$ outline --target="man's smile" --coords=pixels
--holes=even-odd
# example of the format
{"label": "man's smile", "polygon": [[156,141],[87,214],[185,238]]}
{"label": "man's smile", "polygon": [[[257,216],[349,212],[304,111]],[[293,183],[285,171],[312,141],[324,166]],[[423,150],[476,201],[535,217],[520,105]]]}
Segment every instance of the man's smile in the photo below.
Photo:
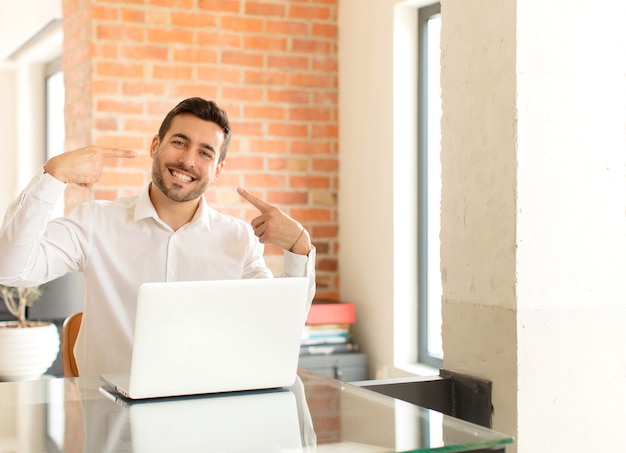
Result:
{"label": "man's smile", "polygon": [[195,180],[196,179],[190,176],[191,175],[184,174],[174,169],[169,169],[170,174],[175,178],[183,182],[191,182]]}

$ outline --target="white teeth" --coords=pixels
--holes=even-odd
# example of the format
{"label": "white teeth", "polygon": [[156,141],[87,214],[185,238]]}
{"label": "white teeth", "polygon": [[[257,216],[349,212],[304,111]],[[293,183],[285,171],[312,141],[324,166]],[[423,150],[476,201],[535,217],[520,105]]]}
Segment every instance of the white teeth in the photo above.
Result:
{"label": "white teeth", "polygon": [[172,175],[178,179],[187,182],[191,182],[192,180],[192,178],[188,176],[182,174],[175,171],[171,171]]}

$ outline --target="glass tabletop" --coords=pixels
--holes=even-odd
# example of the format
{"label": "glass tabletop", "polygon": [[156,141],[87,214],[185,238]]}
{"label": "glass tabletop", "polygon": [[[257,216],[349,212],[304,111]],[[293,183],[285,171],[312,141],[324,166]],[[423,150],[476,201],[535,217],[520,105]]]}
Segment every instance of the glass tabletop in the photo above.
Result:
{"label": "glass tabletop", "polygon": [[466,451],[504,446],[514,441],[509,436],[355,386],[300,369],[298,378],[291,388],[159,399],[133,403],[105,390],[98,377],[63,379],[52,378],[35,381],[0,383],[0,451],[29,452],[197,452],[339,452],[343,453],[396,452],[445,452]]}

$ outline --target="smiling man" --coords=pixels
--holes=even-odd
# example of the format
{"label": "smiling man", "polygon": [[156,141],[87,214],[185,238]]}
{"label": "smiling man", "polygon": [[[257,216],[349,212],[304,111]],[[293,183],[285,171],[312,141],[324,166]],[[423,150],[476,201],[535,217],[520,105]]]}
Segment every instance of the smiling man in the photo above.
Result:
{"label": "smiling man", "polygon": [[50,219],[55,204],[63,195],[66,185],[71,183],[90,187],[100,179],[105,158],[133,159],[137,154],[132,151],[91,146],[51,158],[8,209],[0,235],[0,283],[15,286],[29,286],[43,283],[71,272],[83,272],[85,282],[82,326],[74,349],[80,375],[89,375],[125,371],[129,368],[133,338],[135,303],[140,283],[152,281],[181,281],[249,278],[271,278],[272,274],[265,264],[262,244],[272,244],[284,249],[283,277],[309,277],[309,304],[315,294],[315,251],[308,232],[296,220],[242,188],[237,189],[239,194],[260,211],[250,224],[220,213],[208,206],[203,194],[223,171],[231,133],[227,115],[214,102],[191,97],[181,102],[166,116],[151,143],[152,180],[139,195],[111,201],[93,201],[80,204],[65,217]]}

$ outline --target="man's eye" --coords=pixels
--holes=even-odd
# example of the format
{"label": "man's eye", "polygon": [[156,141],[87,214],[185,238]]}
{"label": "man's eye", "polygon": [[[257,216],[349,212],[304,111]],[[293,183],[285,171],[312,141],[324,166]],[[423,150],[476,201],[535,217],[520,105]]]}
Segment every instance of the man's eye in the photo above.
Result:
{"label": "man's eye", "polygon": [[207,151],[201,151],[200,154],[204,157],[211,159],[212,159],[213,155],[213,154]]}
{"label": "man's eye", "polygon": [[185,145],[185,143],[184,142],[179,140],[175,140],[174,142],[173,140],[173,144],[180,147],[184,147]]}

